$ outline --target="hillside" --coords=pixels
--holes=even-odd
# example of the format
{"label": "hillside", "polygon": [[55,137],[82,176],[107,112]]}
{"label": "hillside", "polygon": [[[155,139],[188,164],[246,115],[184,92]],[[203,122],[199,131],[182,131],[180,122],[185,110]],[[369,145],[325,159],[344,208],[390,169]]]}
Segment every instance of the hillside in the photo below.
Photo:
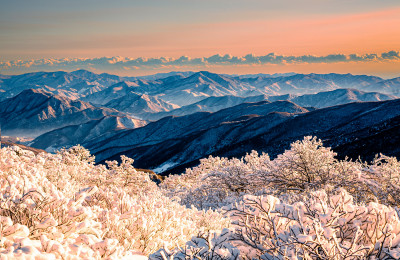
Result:
{"label": "hillside", "polygon": [[64,147],[69,147],[87,142],[93,139],[94,141],[103,139],[120,131],[137,128],[146,125],[146,122],[128,117],[106,116],[102,118],[91,120],[87,122],[76,125],[70,125],[47,132],[35,138],[29,145],[38,148],[51,152]]}
{"label": "hillside", "polygon": [[147,116],[146,119],[156,120],[166,116],[181,116],[203,111],[213,112],[247,102],[257,102],[265,100],[272,102],[281,100],[285,100],[293,102],[303,107],[314,108],[322,108],[354,102],[381,101],[394,99],[398,98],[396,96],[383,94],[378,92],[366,92],[354,89],[336,89],[336,90],[320,92],[315,94],[307,94],[301,95],[289,94],[274,96],[263,95],[246,97],[230,96],[212,97],[206,98],[198,102],[175,109],[168,112],[163,112],[152,114]]}
{"label": "hillside", "polygon": [[[146,119],[153,114],[158,113],[166,112],[172,110],[177,109],[179,106],[167,102],[155,97],[144,94],[138,94],[132,91],[121,97],[113,99],[108,102],[104,106],[109,108],[113,108],[120,111],[129,113],[137,117]],[[196,110],[192,113],[197,112]]]}
{"label": "hillside", "polygon": [[[84,143],[83,145],[93,152],[99,161],[112,158],[118,158],[120,154],[124,153],[130,156],[134,153],[136,155],[132,157],[143,164],[136,166],[143,168],[153,168],[158,167],[172,157],[180,157],[179,162],[192,159],[202,155],[206,152],[212,152],[213,147],[219,147],[235,141],[238,136],[247,136],[259,131],[259,126],[270,127],[294,114],[307,112],[309,111],[288,101],[279,101],[272,103],[265,101],[255,103],[245,103],[213,113],[206,112],[202,112],[180,117],[167,117],[159,120],[144,127],[115,134],[111,137],[100,141]],[[184,148],[192,144],[194,151]],[[239,128],[240,126],[247,127],[246,132]],[[197,141],[197,136],[202,136],[203,139]],[[153,158],[147,161],[147,159],[137,160],[140,158]],[[222,138],[230,138],[223,141],[219,140]],[[259,115],[265,116],[259,120]],[[186,151],[188,155],[181,155]],[[212,133],[208,131],[217,131]],[[231,131],[236,128],[234,132]]]}
{"label": "hillside", "polygon": [[[82,124],[94,119],[99,119],[105,116],[117,116],[123,118],[129,118],[128,115],[112,109],[95,107],[88,103],[78,100],[72,100],[68,98],[56,95],[46,91],[37,89],[29,89],[22,92],[18,95],[12,98],[7,99],[0,102],[0,122],[2,126],[3,135],[18,136],[35,137],[46,132],[62,127],[70,125]],[[144,123],[137,121],[138,126]],[[135,120],[131,118],[129,120]]]}
{"label": "hillside", "polygon": [[[138,160],[137,167],[151,168],[158,172],[173,173],[179,173],[184,167],[197,165],[200,158],[213,154],[213,155],[241,157],[251,150],[268,153],[273,157],[287,149],[289,143],[311,134],[317,136],[334,148],[347,145],[346,154],[339,153],[340,157],[356,154],[363,155],[363,159],[371,160],[375,155],[376,149],[361,151],[355,146],[350,146],[351,143],[362,137],[366,140],[379,132],[375,129],[385,129],[390,126],[389,122],[400,115],[400,99],[387,101],[353,103],[325,108],[309,112],[305,110],[297,110],[297,114],[291,114],[294,110],[277,109],[276,107],[269,111],[253,108],[234,117],[221,121],[209,120],[215,124],[206,124],[200,113],[183,117],[170,118],[168,123],[164,119],[150,124],[146,127],[128,131],[99,143],[85,144],[97,157],[99,161],[112,158],[116,159],[124,153]],[[245,111],[243,107],[251,108],[250,102],[217,112],[207,117],[216,118],[222,114],[232,115],[237,111]],[[394,153],[395,150],[385,149],[384,146],[392,147],[396,144],[389,145],[388,138],[380,140],[381,152],[386,152],[391,155],[400,156]],[[165,126],[171,126],[172,130],[166,130]],[[153,133],[145,136],[144,131]],[[191,124],[188,122],[202,122],[203,124],[197,123]],[[188,120],[187,127],[182,126]],[[358,136],[361,130],[364,135]],[[142,135],[138,134],[143,131]]]}
{"label": "hillside", "polygon": [[289,100],[301,106],[307,107],[311,107],[322,108],[355,102],[381,101],[394,99],[398,98],[396,96],[384,94],[377,92],[367,92],[354,89],[336,89],[336,90],[320,92],[316,94],[295,95],[291,95],[273,96],[267,99],[271,101],[280,100]]}

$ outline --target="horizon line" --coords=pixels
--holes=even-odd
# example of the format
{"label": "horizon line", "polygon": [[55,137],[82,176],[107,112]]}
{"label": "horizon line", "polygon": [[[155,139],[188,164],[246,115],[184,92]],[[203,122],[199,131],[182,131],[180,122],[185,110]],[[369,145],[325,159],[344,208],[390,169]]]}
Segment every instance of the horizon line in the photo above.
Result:
{"label": "horizon line", "polygon": [[392,77],[400,74],[398,68],[400,64],[400,52],[396,50],[391,50],[383,53],[347,54],[338,53],[319,56],[310,54],[306,55],[283,55],[272,53],[257,56],[253,54],[249,54],[242,56],[234,56],[230,54],[217,54],[205,57],[197,57],[181,56],[177,58],[165,57],[145,57],[133,58],[120,56],[108,57],[82,58],[43,58],[39,59],[0,61],[0,74],[11,75],[42,71],[72,71],[82,69],[95,72],[114,73],[127,76],[128,73],[130,76],[149,75],[174,71],[214,71],[220,74],[237,74],[241,75],[265,73],[265,74],[286,73],[292,72],[309,74],[310,73],[344,73],[375,75],[387,75],[385,77]]}

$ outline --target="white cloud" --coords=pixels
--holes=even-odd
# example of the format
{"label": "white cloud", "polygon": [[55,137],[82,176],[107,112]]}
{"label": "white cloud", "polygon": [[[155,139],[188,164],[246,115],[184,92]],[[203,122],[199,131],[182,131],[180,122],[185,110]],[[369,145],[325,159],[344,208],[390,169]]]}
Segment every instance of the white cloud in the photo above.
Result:
{"label": "white cloud", "polygon": [[160,58],[140,58],[118,57],[80,58],[43,59],[29,60],[0,61],[0,70],[13,73],[43,70],[67,70],[80,69],[115,70],[135,70],[140,69],[175,68],[195,66],[200,67],[207,67],[213,65],[249,65],[272,64],[297,64],[320,63],[355,62],[386,61],[400,60],[400,55],[399,51],[390,51],[379,54],[370,53],[361,55],[357,54],[352,54],[348,55],[342,54],[331,54],[324,56],[305,55],[301,56],[291,56],[279,55],[272,53],[261,56],[257,56],[250,54],[243,56],[222,55],[218,54],[208,57],[193,58],[186,56],[182,56],[178,58],[158,57]]}

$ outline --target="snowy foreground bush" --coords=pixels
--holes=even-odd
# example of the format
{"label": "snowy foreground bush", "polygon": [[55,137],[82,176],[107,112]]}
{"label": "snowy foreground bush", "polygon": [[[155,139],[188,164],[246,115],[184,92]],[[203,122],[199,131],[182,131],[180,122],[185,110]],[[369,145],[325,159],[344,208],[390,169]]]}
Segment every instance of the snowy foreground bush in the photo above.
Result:
{"label": "snowy foreground bush", "polygon": [[380,156],[369,164],[347,160],[339,161],[331,150],[322,146],[321,141],[308,137],[292,144],[290,149],[272,160],[265,154],[251,153],[241,159],[232,159],[213,157],[203,159],[198,167],[187,169],[185,174],[168,177],[158,186],[151,181],[147,173],[137,171],[132,167],[133,160],[123,156],[120,164],[111,161],[104,165],[94,165],[94,159],[87,150],[79,146],[53,154],[34,154],[16,147],[0,149],[0,259],[102,259],[203,259],[400,259],[400,222],[398,206],[400,199],[400,164],[395,158]]}
{"label": "snowy foreground bush", "polygon": [[210,230],[218,230],[229,226],[229,221],[220,214],[212,211],[200,211],[196,209],[189,209],[170,199],[166,198],[146,174],[135,170],[132,165],[133,160],[122,156],[122,163],[108,162],[108,168],[102,165],[95,166],[88,151],[78,146],[68,150],[64,150],[55,155],[49,154],[40,154],[36,156],[31,152],[14,147],[1,149],[0,164],[0,259],[8,259],[35,257],[73,259],[90,258],[139,259],[161,247],[172,249],[182,245],[200,232],[206,233]]}

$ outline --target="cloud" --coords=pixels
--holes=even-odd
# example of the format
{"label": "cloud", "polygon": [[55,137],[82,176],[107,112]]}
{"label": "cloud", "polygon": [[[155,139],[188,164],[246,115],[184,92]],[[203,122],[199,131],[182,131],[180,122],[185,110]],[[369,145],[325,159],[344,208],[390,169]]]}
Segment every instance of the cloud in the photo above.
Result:
{"label": "cloud", "polygon": [[140,58],[118,57],[80,58],[43,59],[27,60],[0,61],[0,70],[3,72],[15,73],[22,72],[44,70],[68,70],[81,69],[108,70],[112,71],[117,70],[137,70],[142,69],[149,70],[161,68],[173,68],[175,69],[193,67],[208,67],[214,65],[224,65],[228,66],[245,65],[253,65],[274,64],[278,65],[297,64],[332,63],[349,62],[358,62],[387,61],[400,60],[400,52],[395,50],[377,54],[372,53],[359,55],[360,54],[331,54],[324,56],[307,55],[297,56],[288,56],[271,53],[261,56],[257,56],[250,54],[243,56],[222,55],[218,54],[208,57],[193,58],[186,56],[182,56],[178,58],[158,57],[160,58]]}
{"label": "cloud", "polygon": [[382,53],[382,58],[385,59],[393,60],[394,59],[400,59],[400,53],[397,51],[388,51],[390,52]]}

